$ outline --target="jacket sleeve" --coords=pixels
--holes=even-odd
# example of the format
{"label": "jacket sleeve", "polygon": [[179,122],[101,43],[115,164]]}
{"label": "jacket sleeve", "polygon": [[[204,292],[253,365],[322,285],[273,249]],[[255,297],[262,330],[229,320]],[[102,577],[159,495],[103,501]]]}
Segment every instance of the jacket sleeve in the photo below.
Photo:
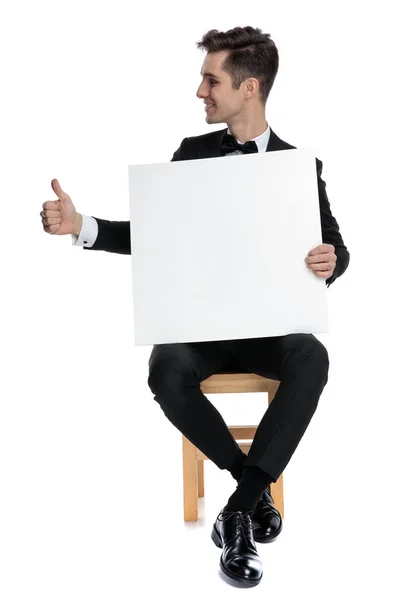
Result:
{"label": "jacket sleeve", "polygon": [[324,281],[328,287],[340,276],[344,273],[347,268],[349,263],[350,255],[343,241],[341,234],[339,230],[339,226],[331,211],[329,202],[326,191],[326,183],[321,177],[323,165],[322,161],[316,158],[318,188],[320,212],[323,243],[333,244],[337,258],[336,265],[333,274]]}
{"label": "jacket sleeve", "polygon": [[[98,234],[94,244],[90,247],[83,246],[83,250],[101,250],[114,253],[123,254],[131,254],[131,242],[130,221],[114,221],[106,220],[94,217],[98,224]],[[174,153],[170,162],[184,159],[183,147],[187,138],[184,138],[179,147]]]}

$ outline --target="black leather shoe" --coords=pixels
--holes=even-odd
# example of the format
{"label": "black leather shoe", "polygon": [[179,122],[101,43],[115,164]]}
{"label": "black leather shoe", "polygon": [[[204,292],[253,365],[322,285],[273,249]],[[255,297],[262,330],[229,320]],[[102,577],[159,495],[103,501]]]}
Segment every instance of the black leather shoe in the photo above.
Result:
{"label": "black leather shoe", "polygon": [[253,532],[254,540],[262,543],[266,543],[276,538],[282,530],[282,518],[279,512],[274,505],[270,492],[270,485],[269,487],[264,491],[253,512]]}
{"label": "black leather shoe", "polygon": [[211,537],[214,542],[222,551],[220,562],[220,567],[224,574],[233,579],[251,586],[257,585],[260,581],[262,577],[262,566],[260,557],[258,556],[253,536],[253,529],[251,512],[232,511],[226,512],[224,508],[219,514],[213,526]]}

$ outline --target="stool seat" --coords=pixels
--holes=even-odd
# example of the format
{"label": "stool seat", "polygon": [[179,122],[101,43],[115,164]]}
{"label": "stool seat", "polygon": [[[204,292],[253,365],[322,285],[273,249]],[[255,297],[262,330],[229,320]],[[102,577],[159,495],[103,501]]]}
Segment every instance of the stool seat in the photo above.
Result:
{"label": "stool seat", "polygon": [[[250,373],[240,373],[229,370],[222,370],[200,382],[200,388],[205,395],[215,393],[243,393],[266,392],[268,396],[268,406],[272,402],[281,382]],[[192,444],[184,435],[182,435],[183,467],[184,521],[198,521],[198,497],[204,497],[204,460],[208,460],[208,457]],[[237,426],[228,426],[229,430],[243,452],[248,454],[258,425],[239,425]],[[275,504],[283,519],[284,516],[283,491],[283,473],[276,482],[271,484],[271,494]]]}

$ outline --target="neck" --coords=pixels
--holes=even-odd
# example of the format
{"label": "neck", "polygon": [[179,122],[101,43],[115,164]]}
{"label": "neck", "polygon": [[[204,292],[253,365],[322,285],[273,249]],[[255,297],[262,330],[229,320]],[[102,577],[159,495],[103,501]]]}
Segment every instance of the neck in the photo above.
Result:
{"label": "neck", "polygon": [[228,127],[228,132],[236,138],[240,143],[244,143],[257,137],[264,133],[268,127],[268,123],[264,117],[256,122],[247,123],[239,122],[233,122],[227,123]]}

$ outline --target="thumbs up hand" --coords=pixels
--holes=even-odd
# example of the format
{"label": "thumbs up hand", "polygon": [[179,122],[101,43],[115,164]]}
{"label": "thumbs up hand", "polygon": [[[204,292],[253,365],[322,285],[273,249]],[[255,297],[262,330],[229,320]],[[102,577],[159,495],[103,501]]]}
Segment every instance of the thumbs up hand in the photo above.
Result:
{"label": "thumbs up hand", "polygon": [[47,201],[42,204],[43,209],[40,213],[42,220],[43,230],[50,234],[63,235],[72,233],[79,235],[82,223],[82,216],[76,210],[68,194],[63,191],[57,179],[53,179],[50,184],[58,199],[54,201]]}

